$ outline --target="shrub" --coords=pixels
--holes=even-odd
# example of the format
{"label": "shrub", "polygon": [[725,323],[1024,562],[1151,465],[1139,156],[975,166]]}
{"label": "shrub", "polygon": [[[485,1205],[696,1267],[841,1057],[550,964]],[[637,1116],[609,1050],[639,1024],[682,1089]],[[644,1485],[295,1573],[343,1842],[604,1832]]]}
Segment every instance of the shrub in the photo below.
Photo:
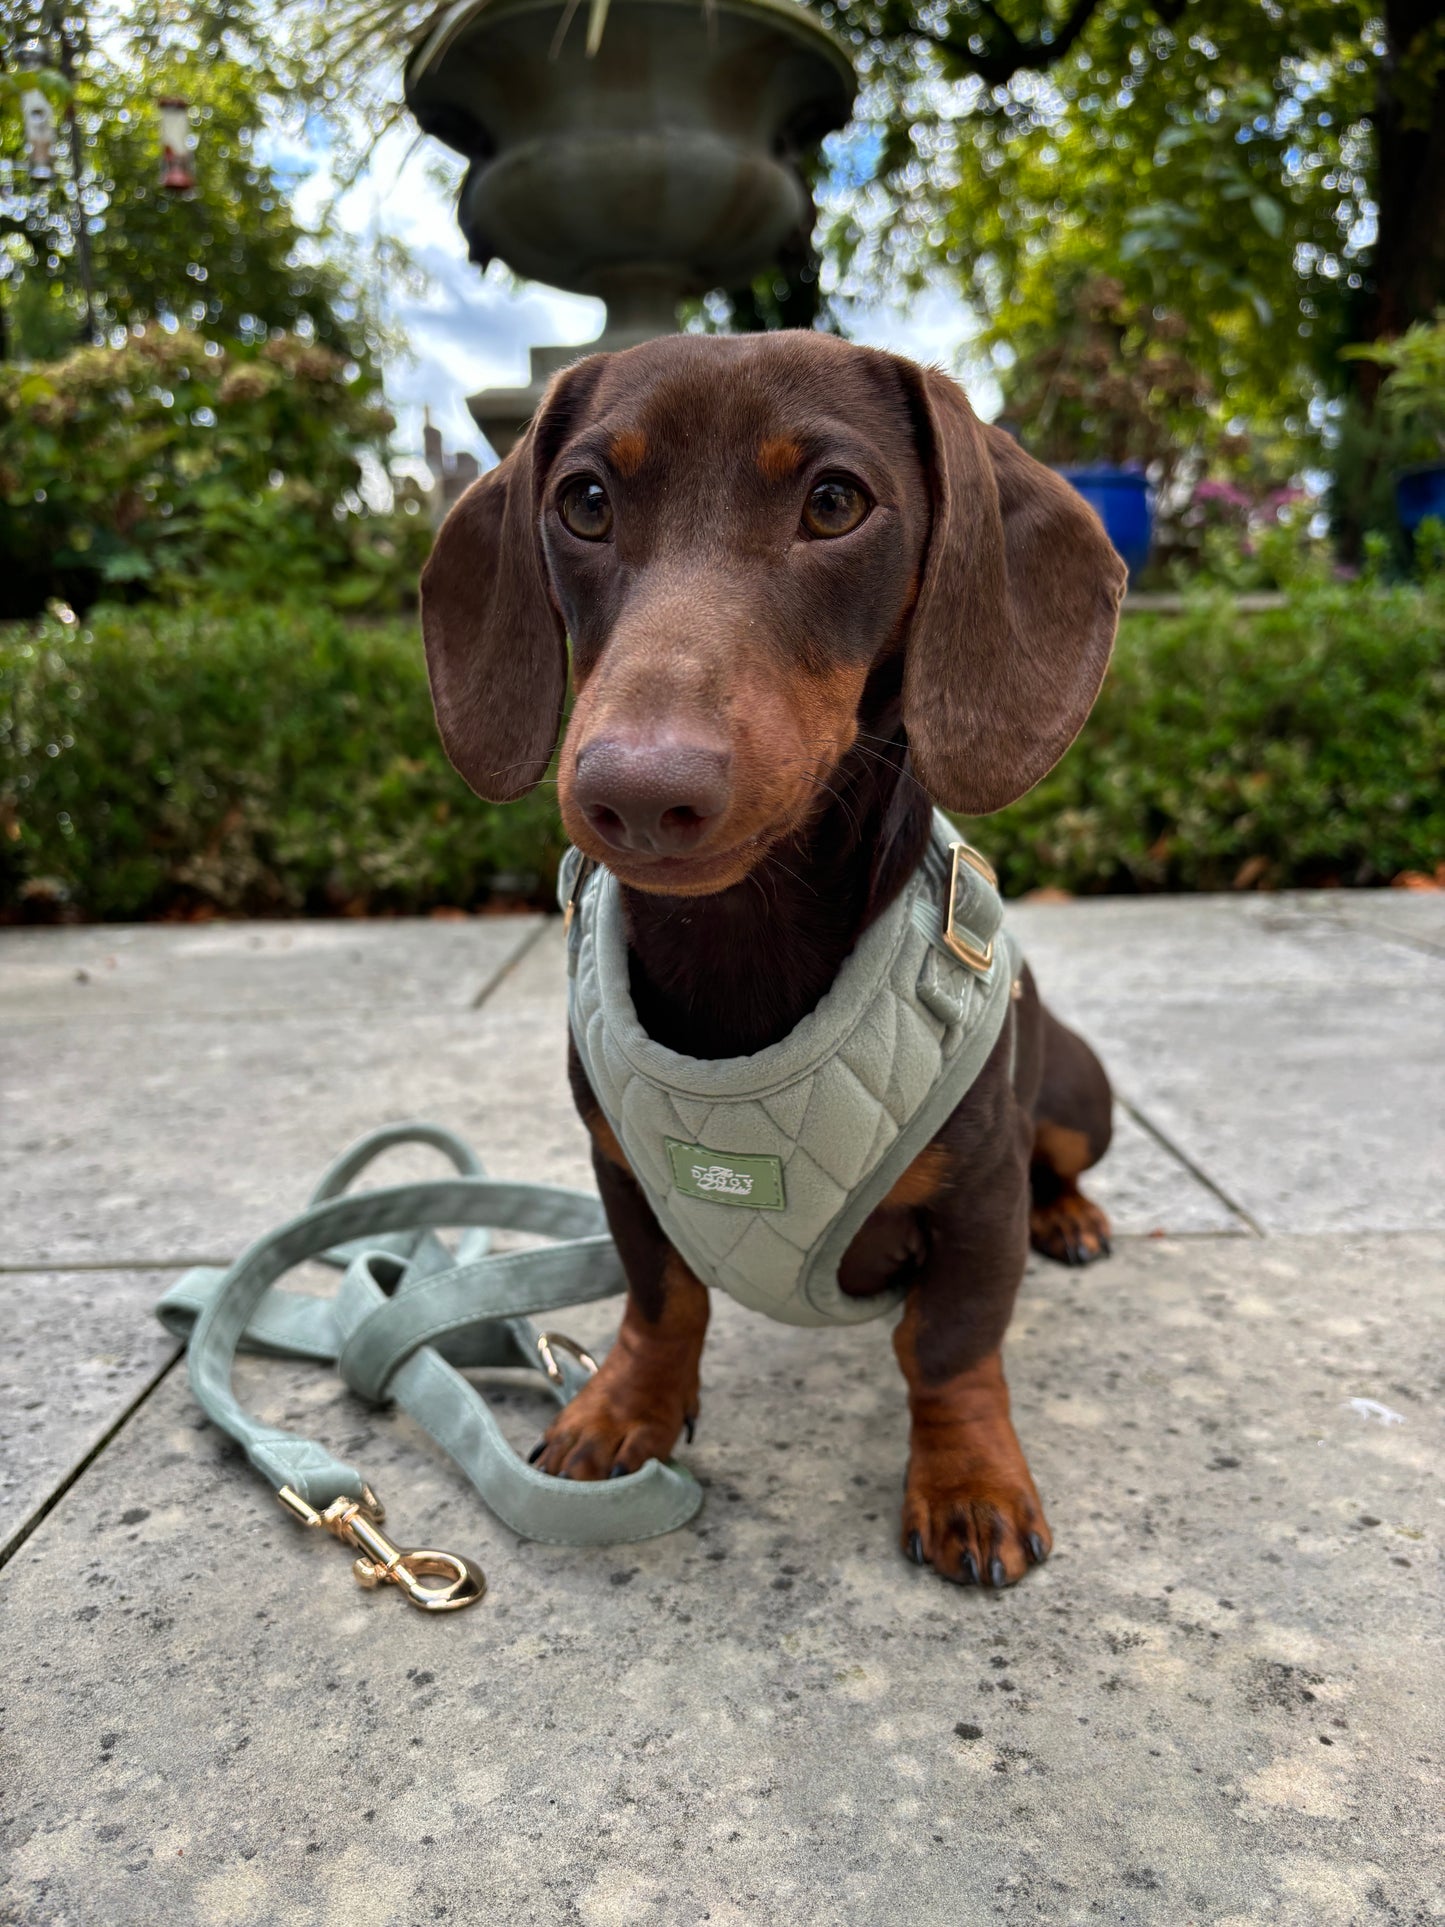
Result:
{"label": "shrub", "polygon": [[480,804],[448,765],[438,740],[415,625],[403,620],[348,625],[334,613],[261,608],[236,617],[198,608],[173,614],[106,608],[82,625],[55,621],[0,632],[0,908],[13,916],[61,904],[92,918],[142,919],[202,906],[227,914],[317,914],[341,911],[411,911],[478,904],[493,890],[544,897],[563,846],[550,789],[504,812]]}
{"label": "shrub", "polygon": [[[232,616],[201,608],[176,612],[106,609],[84,624],[47,621],[0,631],[0,914],[13,917],[61,909],[95,918],[139,918],[200,908],[229,915],[475,907],[493,893],[546,902],[563,841],[550,786],[503,810],[481,804],[450,769],[438,744],[417,635],[410,621],[345,624],[335,613],[278,608]],[[1445,582],[1410,587],[1363,584],[1302,588],[1284,611],[1243,620],[1226,598],[1196,602],[1182,618],[1127,617],[1106,689],[1082,737],[1057,770],[1017,805],[968,827],[1014,893],[1045,884],[1085,892],[1382,882],[1403,870],[1433,871],[1445,852]]]}
{"label": "shrub", "polygon": [[1401,460],[1426,465],[1445,460],[1445,308],[1440,309],[1432,322],[1417,321],[1398,337],[1345,349],[1346,358],[1372,363],[1387,372],[1377,405],[1386,422],[1397,431]]}
{"label": "shrub", "polygon": [[1082,892],[1378,884],[1407,869],[1432,871],[1445,855],[1445,581],[1419,587],[1343,584],[1304,588],[1280,611],[1242,619],[1227,596],[1196,601],[1182,617],[1126,617],[1103,694],[1080,739],[1055,771],[1011,809],[969,826],[1011,892],[1052,885]]}
{"label": "shrub", "polygon": [[84,347],[56,363],[0,368],[0,593],[5,614],[31,614],[56,594],[85,609],[99,597],[155,593],[175,601],[202,593],[245,598],[304,592],[347,606],[398,609],[411,594],[430,534],[414,500],[389,516],[369,515],[357,491],[363,452],[381,450],[392,425],[374,381],[330,348],[293,334],[227,346],[189,332],[151,328],[130,335],[121,347]]}

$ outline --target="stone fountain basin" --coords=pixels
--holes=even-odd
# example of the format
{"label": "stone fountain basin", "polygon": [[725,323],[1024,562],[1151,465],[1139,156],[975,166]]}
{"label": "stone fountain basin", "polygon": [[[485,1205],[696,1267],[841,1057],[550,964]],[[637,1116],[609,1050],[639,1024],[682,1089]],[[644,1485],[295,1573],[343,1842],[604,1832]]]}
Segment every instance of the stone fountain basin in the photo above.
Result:
{"label": "stone fountain basin", "polygon": [[498,252],[521,275],[605,295],[611,272],[643,260],[674,271],[671,277],[693,293],[751,278],[759,253],[770,258],[794,232],[811,223],[811,202],[801,182],[789,171],[707,131],[672,129],[649,135],[575,134],[564,141],[553,136],[519,145],[468,179],[459,202],[459,222],[482,259]]}
{"label": "stone fountain basin", "polygon": [[590,60],[585,54],[585,4],[558,43],[560,0],[465,0],[445,14],[408,63],[406,99],[423,128],[470,158],[457,213],[475,259],[503,258],[519,275],[604,296],[616,271],[644,267],[664,271],[693,293],[747,279],[793,234],[811,225],[813,208],[795,158],[848,116],[856,85],[848,57],[822,26],[792,0],[716,0],[706,13],[698,0],[612,0],[600,51]]}

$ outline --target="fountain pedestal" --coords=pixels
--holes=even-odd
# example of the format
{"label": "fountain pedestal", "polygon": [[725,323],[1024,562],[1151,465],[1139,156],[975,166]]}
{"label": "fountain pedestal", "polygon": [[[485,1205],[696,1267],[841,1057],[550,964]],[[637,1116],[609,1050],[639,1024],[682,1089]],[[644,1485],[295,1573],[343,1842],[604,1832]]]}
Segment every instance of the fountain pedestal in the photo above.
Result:
{"label": "fountain pedestal", "polygon": [[[605,300],[609,318],[594,348],[621,348],[674,329],[679,301],[718,287],[742,285],[809,236],[815,213],[801,164],[825,133],[846,120],[857,87],[850,61],[838,42],[794,0],[611,0],[601,46],[588,58],[583,7],[564,32],[565,0],[460,0],[437,19],[407,63],[406,101],[421,126],[469,159],[456,210],[474,262],[503,259],[518,275]],[[501,455],[530,420],[550,375],[581,352],[573,348],[534,348],[527,387],[484,391],[468,399],[472,414]]]}

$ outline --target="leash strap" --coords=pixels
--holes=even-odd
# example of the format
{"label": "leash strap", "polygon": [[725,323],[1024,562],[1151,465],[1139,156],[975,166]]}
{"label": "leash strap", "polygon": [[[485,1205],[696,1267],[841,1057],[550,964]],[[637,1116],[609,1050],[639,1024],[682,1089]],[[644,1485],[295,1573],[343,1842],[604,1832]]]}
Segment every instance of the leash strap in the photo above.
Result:
{"label": "leash strap", "polygon": [[[468,1602],[459,1569],[471,1563],[428,1551],[403,1554],[379,1533],[382,1511],[361,1474],[312,1441],[255,1419],[234,1396],[231,1371],[237,1350],[335,1363],[350,1389],[374,1403],[393,1402],[419,1423],[458,1464],[496,1516],[520,1536],[555,1544],[600,1545],[641,1540],[673,1530],[692,1516],[702,1501],[701,1487],[679,1467],[653,1460],[637,1472],[600,1483],[564,1481],[536,1471],[509,1447],[485,1401],[458,1367],[520,1367],[540,1372],[560,1404],[573,1396],[596,1366],[570,1339],[534,1328],[529,1316],[618,1294],[626,1282],[597,1197],[561,1187],[489,1179],[472,1149],[450,1130],[423,1123],[404,1123],[369,1133],[329,1167],[305,1211],[256,1241],[231,1267],[192,1269],[167,1291],[155,1309],[164,1326],[187,1343],[190,1386],[205,1413],[243,1447],[252,1464],[304,1523],[323,1525],[363,1552],[356,1573],[363,1585],[394,1578],[418,1604],[437,1611]],[[372,1160],[400,1144],[426,1144],[450,1158],[457,1176],[345,1195]],[[334,1298],[277,1289],[281,1277],[311,1259],[343,1272]],[[516,1250],[492,1251],[493,1230],[541,1234],[558,1242]],[[463,1228],[455,1253],[436,1235],[440,1227]],[[420,1573],[456,1580],[440,1587],[423,1586]]]}

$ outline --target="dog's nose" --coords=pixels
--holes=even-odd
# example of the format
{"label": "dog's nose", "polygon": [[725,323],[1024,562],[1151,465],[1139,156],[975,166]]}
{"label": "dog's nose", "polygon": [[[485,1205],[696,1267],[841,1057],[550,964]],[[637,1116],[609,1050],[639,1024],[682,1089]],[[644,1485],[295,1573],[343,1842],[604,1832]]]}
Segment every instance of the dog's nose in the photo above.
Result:
{"label": "dog's nose", "polygon": [[665,740],[649,742],[607,738],[586,745],[578,756],[574,794],[578,806],[595,832],[613,848],[668,855],[685,853],[699,841],[710,822],[726,809],[730,796],[728,751],[696,742]]}

